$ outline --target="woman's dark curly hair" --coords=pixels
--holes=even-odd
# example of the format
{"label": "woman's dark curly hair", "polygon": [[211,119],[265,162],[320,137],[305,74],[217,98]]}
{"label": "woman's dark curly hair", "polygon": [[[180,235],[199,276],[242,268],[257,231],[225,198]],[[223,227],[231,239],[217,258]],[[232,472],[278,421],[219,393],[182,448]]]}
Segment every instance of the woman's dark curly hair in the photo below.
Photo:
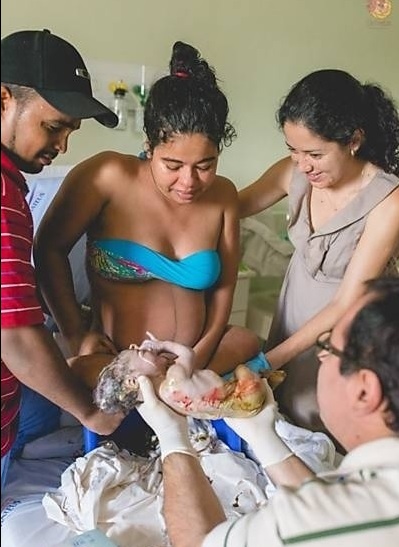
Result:
{"label": "woman's dark curly hair", "polygon": [[398,110],[392,98],[378,85],[369,83],[364,85],[347,72],[333,69],[325,69],[310,73],[293,86],[283,101],[276,116],[281,129],[287,121],[302,124],[315,134],[326,140],[345,145],[349,144],[356,130],[360,130],[363,135],[363,141],[357,152],[357,156],[378,166],[388,173],[399,175],[399,117]]}
{"label": "woman's dark curly hair", "polygon": [[174,44],[170,66],[170,75],[161,78],[152,85],[144,110],[144,128],[148,141],[148,145],[151,152],[160,142],[167,142],[172,135],[201,133],[205,135],[215,144],[220,152],[224,146],[229,146],[236,135],[234,127],[227,121],[229,110],[227,99],[218,86],[214,70],[208,64],[194,47],[179,41]]}
{"label": "woman's dark curly hair", "polygon": [[348,375],[365,368],[374,371],[379,378],[384,396],[387,402],[386,425],[399,434],[399,278],[381,278],[368,282],[369,290],[377,296],[363,307],[357,314],[350,327],[347,341],[340,367],[341,374]]}

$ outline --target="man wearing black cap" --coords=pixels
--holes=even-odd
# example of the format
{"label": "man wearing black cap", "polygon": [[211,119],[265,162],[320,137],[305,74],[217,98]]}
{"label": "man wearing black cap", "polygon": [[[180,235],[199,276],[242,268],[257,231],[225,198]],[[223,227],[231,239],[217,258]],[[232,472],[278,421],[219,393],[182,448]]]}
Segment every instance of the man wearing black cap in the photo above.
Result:
{"label": "man wearing black cap", "polygon": [[120,414],[106,415],[93,406],[91,393],[74,377],[57,346],[43,324],[43,313],[37,297],[34,269],[31,264],[33,228],[32,217],[25,199],[27,188],[22,172],[38,173],[61,153],[66,153],[69,135],[80,127],[81,119],[93,118],[107,127],[115,127],[118,122],[117,116],[93,97],[89,74],[81,56],[71,44],[47,30],[39,31],[26,30],[14,33],[2,39],[1,46],[1,176],[2,188],[1,211],[1,282],[2,357],[1,366],[1,460],[2,485],[4,485],[10,450],[15,440],[18,423],[21,383],[31,388],[72,414],[86,426],[100,434],[108,434],[114,431],[124,417]]}

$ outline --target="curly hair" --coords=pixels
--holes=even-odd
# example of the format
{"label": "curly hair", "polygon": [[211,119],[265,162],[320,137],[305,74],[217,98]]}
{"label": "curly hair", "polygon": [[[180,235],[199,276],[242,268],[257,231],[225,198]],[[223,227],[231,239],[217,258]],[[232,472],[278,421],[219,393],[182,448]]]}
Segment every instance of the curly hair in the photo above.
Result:
{"label": "curly hair", "polygon": [[276,114],[278,124],[282,129],[287,121],[301,123],[311,131],[325,140],[345,145],[350,143],[356,130],[360,130],[363,137],[357,156],[382,168],[385,172],[399,175],[399,117],[398,110],[393,100],[379,85],[368,83],[363,85],[355,78],[345,71],[333,69],[325,69],[310,73],[294,85],[286,96]]}
{"label": "curly hair", "polygon": [[340,367],[342,375],[349,375],[362,369],[366,368],[371,370],[378,376],[387,405],[386,424],[394,431],[399,433],[399,278],[380,278],[368,282],[368,288],[371,293],[375,294],[375,298],[367,304],[359,311],[351,324],[346,345]]}
{"label": "curly hair", "polygon": [[148,141],[148,145],[151,152],[160,142],[167,142],[171,136],[178,134],[191,134],[198,133],[206,135],[215,144],[220,152],[224,146],[229,146],[236,135],[235,129],[227,120],[229,109],[227,98],[218,86],[215,72],[201,56],[199,52],[192,46],[179,41],[174,44],[170,65],[170,74],[161,78],[152,85],[144,110],[144,128]]}

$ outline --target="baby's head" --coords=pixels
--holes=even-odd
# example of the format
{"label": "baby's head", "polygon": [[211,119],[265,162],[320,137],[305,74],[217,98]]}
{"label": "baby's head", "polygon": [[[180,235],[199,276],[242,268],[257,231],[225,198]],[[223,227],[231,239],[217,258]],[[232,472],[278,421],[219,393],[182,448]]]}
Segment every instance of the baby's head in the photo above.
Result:
{"label": "baby's head", "polygon": [[128,349],[122,351],[100,372],[97,384],[93,392],[94,402],[100,409],[107,413],[112,413],[121,410],[127,413],[139,403],[139,398],[140,392],[137,377],[143,375],[154,377],[160,376],[163,377],[166,371],[166,366],[172,362],[171,358],[164,354],[157,353],[148,348],[142,349],[133,343]]}

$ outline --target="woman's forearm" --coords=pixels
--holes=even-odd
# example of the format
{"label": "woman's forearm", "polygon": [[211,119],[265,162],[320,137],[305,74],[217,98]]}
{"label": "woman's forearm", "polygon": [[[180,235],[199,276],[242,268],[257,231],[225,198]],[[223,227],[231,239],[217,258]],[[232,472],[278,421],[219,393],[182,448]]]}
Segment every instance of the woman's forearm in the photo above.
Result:
{"label": "woman's forearm", "polygon": [[[77,301],[75,294],[72,274],[68,258],[68,256],[58,251],[54,251],[47,249],[43,246],[39,248],[35,245],[35,260],[37,277],[41,292],[48,308],[61,333],[65,338],[70,346],[78,346],[80,341],[86,330],[85,318]],[[71,347],[71,349],[77,350],[79,347]]]}
{"label": "woman's forearm", "polygon": [[350,303],[345,305],[341,302],[337,300],[329,304],[307,322],[292,335],[278,345],[270,349],[266,353],[266,357],[274,369],[278,369],[305,351],[309,349],[315,344],[316,340],[320,333],[330,330],[341,316]]}

